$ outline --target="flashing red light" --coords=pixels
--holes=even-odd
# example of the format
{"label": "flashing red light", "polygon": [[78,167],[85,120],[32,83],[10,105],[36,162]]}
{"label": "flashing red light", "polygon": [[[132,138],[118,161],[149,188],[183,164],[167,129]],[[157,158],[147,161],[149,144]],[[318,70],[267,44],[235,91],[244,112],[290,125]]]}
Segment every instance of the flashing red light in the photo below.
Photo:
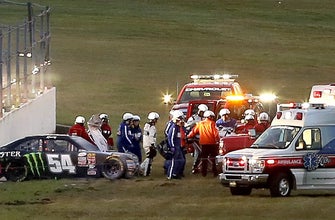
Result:
{"label": "flashing red light", "polygon": [[301,112],[297,112],[297,113],[295,117],[296,120],[302,120],[303,118],[303,113]]}
{"label": "flashing red light", "polygon": [[280,119],[282,115],[282,112],[277,112],[276,117],[278,119]]}
{"label": "flashing red light", "polygon": [[322,91],[313,91],[313,97],[316,98],[321,98],[322,96]]}
{"label": "flashing red light", "polygon": [[246,160],[242,159],[239,161],[239,166],[244,166],[245,165],[245,161]]}

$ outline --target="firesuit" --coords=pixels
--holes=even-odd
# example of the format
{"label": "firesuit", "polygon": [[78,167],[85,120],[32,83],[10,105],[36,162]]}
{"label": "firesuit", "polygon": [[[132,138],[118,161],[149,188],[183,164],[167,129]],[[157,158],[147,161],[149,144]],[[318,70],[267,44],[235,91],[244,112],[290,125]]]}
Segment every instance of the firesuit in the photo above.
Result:
{"label": "firesuit", "polygon": [[101,125],[101,130],[102,134],[105,138],[106,139],[109,146],[113,146],[114,144],[112,135],[112,131],[111,126],[107,123],[106,122]]}
{"label": "firesuit", "polygon": [[117,147],[119,152],[125,152],[129,151],[130,150],[128,149],[133,147],[132,136],[131,132],[130,127],[129,121],[124,120],[124,121],[121,122],[118,129],[117,134],[118,139],[117,140]]}
{"label": "firesuit", "polygon": [[154,156],[155,157],[157,153],[157,152],[155,148],[156,142],[156,137],[157,133],[154,120],[153,122],[149,122],[145,123],[143,130],[143,145],[144,151],[146,155],[146,158],[141,165],[142,170],[143,168],[144,174],[142,175],[146,176],[149,176],[151,172],[151,168]]}
{"label": "firesuit", "polygon": [[71,127],[70,128],[68,132],[68,135],[73,136],[79,136],[94,144],[94,143],[90,138],[88,134],[84,125],[85,124],[81,124],[77,123],[78,124],[75,124]]}
{"label": "firesuit", "polygon": [[183,171],[185,166],[185,158],[182,149],[181,145],[182,141],[181,142],[182,133],[185,132],[184,127],[180,125],[180,121],[175,122],[177,123],[173,123],[168,133],[168,142],[171,149],[172,154],[173,154],[172,158],[171,163],[168,164],[167,177],[169,179],[179,179],[183,175]]}
{"label": "firesuit", "polygon": [[141,128],[140,128],[139,124],[135,122],[135,119],[131,127],[132,139],[133,147],[128,149],[130,150],[129,151],[135,154],[138,158],[140,163],[142,162],[141,145],[142,137],[143,137]]}
{"label": "firesuit", "polygon": [[198,123],[197,124],[192,130],[187,137],[192,138],[198,134],[199,134],[200,137],[199,142],[200,143],[202,152],[201,153],[201,158],[202,162],[201,171],[202,175],[205,176],[207,175],[208,159],[208,158],[211,160],[212,164],[212,170],[215,177],[217,174],[217,170],[215,164],[215,158],[218,153],[218,149],[219,135],[218,131],[216,127],[215,122],[211,117],[209,117],[204,120]]}

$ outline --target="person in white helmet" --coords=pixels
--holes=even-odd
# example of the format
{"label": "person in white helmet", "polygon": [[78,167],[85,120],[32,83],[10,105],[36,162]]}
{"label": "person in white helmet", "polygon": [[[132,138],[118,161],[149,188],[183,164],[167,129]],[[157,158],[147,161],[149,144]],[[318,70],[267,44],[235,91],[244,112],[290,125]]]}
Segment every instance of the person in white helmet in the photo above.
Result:
{"label": "person in white helmet", "polygon": [[201,172],[203,177],[207,175],[208,159],[209,157],[213,165],[212,166],[212,171],[215,178],[218,174],[215,164],[215,158],[218,154],[219,148],[218,144],[219,142],[219,135],[217,127],[216,129],[215,118],[215,114],[211,111],[205,111],[204,115],[205,119],[205,120],[202,121],[196,124],[196,125],[188,135],[187,138],[192,138],[199,134],[200,138],[199,137],[199,141],[201,148],[201,152],[200,157],[202,161]]}
{"label": "person in white helmet", "polygon": [[69,129],[68,134],[68,135],[73,136],[79,136],[90,142],[94,144],[94,143],[90,138],[86,130],[85,125],[85,118],[82,116],[80,115],[75,118],[74,126],[73,124]]}
{"label": "person in white helmet", "polygon": [[208,110],[208,109],[207,105],[203,104],[201,104],[198,106],[198,110],[197,113],[192,115],[192,116],[188,118],[187,123],[185,125],[186,128],[189,132],[195,125],[195,124],[203,120],[204,118],[203,113],[204,115],[204,112]]}
{"label": "person in white helmet", "polygon": [[99,116],[100,115],[92,115],[88,122],[87,121],[88,127],[88,133],[91,139],[99,149],[100,151],[105,152],[108,150],[108,146],[107,141],[103,135],[101,131],[102,120],[101,119]]}
{"label": "person in white helmet", "polygon": [[132,136],[130,128],[132,122],[133,116],[133,114],[131,113],[125,112],[122,117],[122,121],[119,126],[117,132],[117,147],[119,152],[128,152],[129,148],[133,147],[132,138]]}
{"label": "person in white helmet", "polygon": [[108,145],[110,149],[114,146],[113,136],[112,133],[112,129],[110,125],[109,124],[109,117],[107,114],[103,113],[102,113],[98,115],[102,121],[101,130],[103,136],[104,136],[107,141]]}
{"label": "person in white helmet", "polygon": [[270,119],[269,115],[265,112],[264,112],[260,113],[260,114],[258,118],[259,122],[255,127],[256,134],[257,136],[263,133],[266,129],[270,127],[271,123],[270,124]]}
{"label": "person in white helmet", "polygon": [[248,134],[250,129],[254,129],[257,124],[256,119],[255,121],[255,116],[252,114],[247,114],[244,119],[245,123],[237,127],[236,126],[235,133],[240,134]]}
{"label": "person in white helmet", "polygon": [[143,148],[146,155],[146,159],[141,163],[141,167],[143,171],[143,175],[145,176],[149,176],[151,172],[151,168],[153,160],[157,153],[156,148],[156,137],[157,135],[156,124],[159,118],[159,114],[155,112],[150,112],[148,115],[148,120],[145,124],[143,130]]}
{"label": "person in white helmet", "polygon": [[132,121],[131,127],[130,128],[132,135],[132,142],[134,147],[133,148],[129,148],[129,151],[135,154],[138,158],[140,163],[142,162],[141,145],[141,144],[143,137],[142,130],[140,126],[140,120],[141,120],[140,116],[136,115],[134,115]]}
{"label": "person in white helmet", "polygon": [[226,128],[232,128],[234,130],[236,126],[237,120],[233,118],[230,117],[230,110],[225,108],[224,108],[219,111],[220,118],[216,121],[216,125],[219,129]]}

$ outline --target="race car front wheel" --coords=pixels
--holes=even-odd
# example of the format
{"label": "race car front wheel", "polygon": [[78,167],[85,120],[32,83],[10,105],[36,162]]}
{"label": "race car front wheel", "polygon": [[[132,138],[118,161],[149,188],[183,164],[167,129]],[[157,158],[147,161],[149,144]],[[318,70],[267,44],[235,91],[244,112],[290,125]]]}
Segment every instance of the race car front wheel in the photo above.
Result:
{"label": "race car front wheel", "polygon": [[24,164],[19,163],[15,162],[10,162],[6,167],[5,172],[5,176],[9,181],[20,182],[26,179],[28,174],[28,167]]}
{"label": "race car front wheel", "polygon": [[107,158],[103,165],[102,169],[102,173],[105,178],[112,180],[118,179],[122,177],[124,175],[125,171],[125,167],[123,163],[120,159],[121,158],[113,157],[109,157],[111,158]]}

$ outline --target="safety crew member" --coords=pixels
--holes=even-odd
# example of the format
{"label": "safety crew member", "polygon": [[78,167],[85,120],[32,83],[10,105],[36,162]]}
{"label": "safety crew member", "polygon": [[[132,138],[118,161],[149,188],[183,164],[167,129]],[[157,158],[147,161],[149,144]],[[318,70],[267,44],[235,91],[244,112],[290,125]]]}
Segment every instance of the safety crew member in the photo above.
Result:
{"label": "safety crew member", "polygon": [[217,169],[215,163],[215,158],[217,154],[218,156],[219,146],[218,147],[219,139],[219,135],[214,119],[215,121],[215,114],[211,111],[205,111],[204,115],[205,119],[202,121],[197,123],[196,125],[188,135],[187,138],[192,138],[199,134],[199,141],[201,148],[202,152],[201,153],[201,159],[202,163],[201,170],[202,176],[207,176],[208,159],[210,159],[212,163],[212,171],[214,176],[218,175]]}
{"label": "safety crew member", "polygon": [[85,125],[85,119],[84,117],[80,115],[75,118],[75,123],[69,128],[68,135],[73,136],[79,136],[92,143],[93,145],[94,143],[90,138],[86,130]]}
{"label": "safety crew member", "polygon": [[109,124],[109,116],[107,115],[108,114],[102,113],[98,115],[102,121],[101,130],[103,136],[104,136],[107,141],[110,150],[114,145],[114,143],[112,133],[112,129],[110,125]]}
{"label": "safety crew member", "polygon": [[221,118],[220,118],[216,121],[216,125],[219,129],[219,130],[223,128],[232,128],[232,130],[234,130],[236,126],[237,120],[231,117],[230,116],[230,110],[225,108],[220,110],[219,114]]}
{"label": "safety crew member", "polygon": [[[186,124],[185,125],[186,131],[189,133],[196,124],[204,119],[204,112],[208,110],[208,109],[207,105],[203,104],[200,104],[198,107],[198,112],[195,114],[194,114],[188,119]],[[194,174],[198,173],[198,169],[197,168],[200,161],[199,156],[200,158],[200,151],[198,147],[198,143],[194,143],[193,146],[195,146],[193,151],[193,155],[194,159],[193,160],[192,173]],[[197,135],[196,139],[200,138]],[[195,141],[198,142],[198,140]]]}
{"label": "safety crew member", "polygon": [[119,126],[117,133],[117,147],[119,152],[128,152],[129,148],[133,147],[131,132],[130,127],[132,122],[133,116],[133,115],[134,114],[126,112],[128,113],[124,113],[122,117],[122,121]]}
{"label": "safety crew member", "polygon": [[151,168],[153,160],[153,158],[157,155],[156,146],[156,141],[157,133],[156,126],[155,126],[159,118],[159,114],[155,112],[151,112],[147,115],[148,120],[145,124],[143,130],[143,148],[146,155],[146,159],[142,162],[141,167],[143,171],[143,175],[145,176],[149,176],[151,172]]}
{"label": "safety crew member", "polygon": [[178,112],[174,112],[174,115],[172,120],[173,122],[168,132],[168,141],[170,149],[172,153],[172,157],[171,161],[168,163],[167,178],[170,179],[179,179],[184,176],[183,172],[185,167],[185,156],[183,152],[182,147],[185,137],[184,119],[183,115],[178,114]]}
{"label": "safety crew member", "polygon": [[263,133],[266,129],[270,127],[271,123],[270,124],[270,119],[269,115],[265,112],[264,112],[260,113],[260,114],[258,118],[259,122],[255,127],[256,134],[257,136]]}
{"label": "safety crew member", "polygon": [[131,126],[132,140],[133,146],[134,146],[133,148],[129,148],[129,151],[135,154],[138,158],[140,163],[142,162],[141,145],[142,137],[143,137],[142,130],[140,126],[140,118],[138,115],[134,115],[133,118],[133,122]]}

